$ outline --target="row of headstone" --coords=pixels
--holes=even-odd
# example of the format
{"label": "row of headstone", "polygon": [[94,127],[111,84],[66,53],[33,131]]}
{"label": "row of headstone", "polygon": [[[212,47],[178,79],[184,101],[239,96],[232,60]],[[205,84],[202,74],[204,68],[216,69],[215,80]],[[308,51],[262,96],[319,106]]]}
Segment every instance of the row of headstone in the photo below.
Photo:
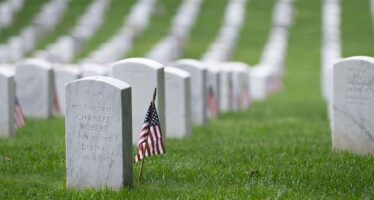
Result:
{"label": "row of headstone", "polygon": [[193,26],[200,11],[202,0],[184,0],[178,9],[177,13],[174,17],[168,35],[163,38],[147,53],[146,57],[164,63],[169,63],[173,61],[178,59],[182,55],[185,44],[188,42],[190,33]]}
{"label": "row of headstone", "polygon": [[329,106],[329,112],[331,115],[331,104],[333,92],[333,65],[342,58],[340,26],[340,19],[341,7],[340,0],[324,0],[322,13],[323,17],[322,30],[323,33],[321,63],[322,67],[321,72],[321,83],[323,95],[327,102]]}
{"label": "row of headstone", "polygon": [[234,52],[239,35],[245,19],[246,6],[247,0],[234,0],[228,2],[223,19],[223,23],[217,36],[213,43],[209,47],[207,51],[202,56],[202,60],[205,64],[206,68],[207,78],[208,103],[207,108],[208,118],[217,118],[222,112],[245,110],[249,107],[251,102],[250,93],[250,70],[248,65],[244,63],[234,62],[228,62]]}
{"label": "row of headstone", "polygon": [[240,33],[242,27],[245,19],[246,6],[247,0],[233,0],[228,2],[225,12],[223,23],[217,36],[215,40],[209,47],[202,57],[202,60],[206,62],[222,62],[230,60],[235,49]]}
{"label": "row of headstone", "polygon": [[[21,63],[16,67],[15,81],[17,85],[15,92],[27,117],[46,118],[52,116],[55,111],[66,111],[67,149],[67,167],[68,187],[83,188],[90,187],[99,188],[107,186],[115,189],[132,183],[131,159],[131,144],[136,144],[136,140],[144,119],[144,115],[154,88],[158,89],[156,103],[165,136],[170,137],[182,138],[191,135],[192,125],[202,125],[208,121],[208,116],[216,114],[208,107],[216,105],[216,113],[234,111],[247,108],[249,99],[249,67],[242,63],[225,63],[208,65],[197,60],[185,59],[177,61],[166,67],[162,64],[152,60],[137,58],[122,60],[109,66],[90,64],[81,65],[81,71],[76,67],[53,67],[48,62],[37,60],[28,60]],[[90,78],[79,81],[73,81],[86,75]],[[117,79],[101,77],[109,74]],[[64,89],[64,85],[69,81],[73,82]],[[114,166],[109,163],[117,163],[119,158],[121,162]],[[88,166],[84,173],[77,173]],[[129,84],[120,83],[118,79],[124,81]],[[131,85],[131,97],[129,93],[129,85]],[[59,103],[56,110],[56,99]],[[66,100],[60,100],[65,96]],[[118,142],[114,146],[113,141]]]}
{"label": "row of headstone", "polygon": [[24,0],[6,0],[0,3],[0,30],[1,30],[8,27],[12,24],[13,24],[16,18],[16,14],[23,8],[24,4]]}
{"label": "row of headstone", "polygon": [[49,45],[45,50],[41,50],[36,52],[35,57],[47,60],[51,62],[66,63],[71,62],[75,57],[82,49],[84,45],[96,32],[105,20],[106,12],[110,2],[109,0],[95,0],[89,5],[69,34],[59,37],[56,42]]}
{"label": "row of headstone", "polygon": [[39,40],[41,38],[52,31],[59,21],[61,21],[67,6],[68,0],[52,0],[43,5],[40,12],[35,16],[31,24],[25,27],[21,30],[20,34],[11,37],[6,44],[0,44],[0,63],[9,63],[16,62],[22,59],[29,53],[36,48],[37,43]]}
{"label": "row of headstone", "polygon": [[[203,62],[190,59],[184,59],[173,62],[166,66],[156,61],[143,58],[130,58],[112,64],[109,68],[111,77],[95,76],[77,80],[68,83],[65,90],[66,106],[66,126],[67,187],[80,189],[89,188],[106,188],[118,189],[132,184],[133,180],[132,157],[132,151],[131,144],[136,144],[143,122],[145,113],[153,93],[154,88],[157,88],[156,104],[162,129],[163,136],[170,138],[183,138],[191,135],[192,125],[201,125],[207,122],[210,89],[208,85],[210,80],[216,80],[215,85],[223,84],[226,90],[224,96],[219,92],[219,97],[223,97],[229,102],[233,102],[233,93],[248,89],[248,85],[242,85],[249,82],[248,66],[242,63],[221,63],[225,66],[206,66]],[[216,78],[208,80],[208,68],[214,67],[218,75],[222,69],[226,74],[225,79]],[[235,109],[232,105],[227,105],[227,111]],[[219,87],[212,89],[219,90]],[[220,109],[220,105],[216,106]]]}
{"label": "row of headstone", "polygon": [[294,19],[294,9],[293,0],[277,0],[273,13],[273,19],[271,31],[266,45],[263,51],[262,56],[259,63],[251,69],[251,97],[255,100],[263,100],[273,93],[280,90],[282,87],[282,81],[285,71],[285,59],[287,50],[289,33],[289,28],[293,25]]}
{"label": "row of headstone", "polygon": [[82,62],[111,63],[126,56],[133,48],[133,44],[137,37],[139,37],[147,27],[150,19],[155,9],[156,5],[156,0],[138,0],[135,5],[133,5],[128,16],[125,17],[123,21],[123,25],[116,35],[111,38],[92,52],[85,58],[82,59]]}
{"label": "row of headstone", "polygon": [[16,91],[17,97],[20,105],[26,117],[35,118],[43,118],[41,119],[49,118],[53,116],[63,116],[65,108],[64,93],[64,85],[68,82],[82,77],[97,76],[107,76],[109,73],[108,67],[102,65],[91,63],[86,63],[79,65],[70,65],[52,64],[46,61],[38,59],[27,59],[16,64],[16,66],[12,65],[1,65],[0,69],[4,70],[11,71],[15,74],[15,81],[17,87],[8,89]]}
{"label": "row of headstone", "polygon": [[[91,63],[87,63],[72,66],[54,65],[42,60],[30,59],[19,63],[15,69],[15,78],[17,85],[16,91],[18,99],[26,117],[41,118],[48,118],[54,115],[63,115],[65,110],[64,91],[64,85],[68,82],[82,77],[111,75],[119,79],[123,79],[134,87],[143,89],[138,91],[142,94],[134,93],[135,96],[140,96],[136,99],[141,99],[144,92],[144,86],[145,82],[152,82],[150,78],[146,81],[141,79],[146,74],[158,74],[161,82],[155,82],[149,89],[154,86],[162,87],[164,74],[159,72],[147,72],[149,66],[158,69],[163,65],[153,61],[141,59],[129,59],[119,66],[131,66],[123,73],[116,64],[108,66]],[[195,102],[192,108],[186,100],[184,111],[190,110],[191,114],[183,114],[180,118],[191,115],[190,124],[201,125],[206,123],[209,117],[216,117],[221,112],[234,111],[248,108],[249,101],[249,68],[245,64],[235,63],[223,63],[227,67],[207,66],[198,60],[184,59],[171,64],[171,67],[179,68],[181,72],[176,73],[172,70],[171,74],[175,77],[177,74],[188,74],[189,79],[191,79],[191,86],[183,81],[185,88],[190,88],[190,94],[186,93],[184,98],[191,98],[190,102]],[[136,100],[136,105],[132,110],[139,110],[144,109],[144,103],[140,100]],[[173,81],[165,81],[166,87],[173,87]],[[137,123],[142,123],[140,119],[142,114],[138,114],[135,118]],[[172,105],[175,99],[166,100]],[[160,102],[160,107],[163,108],[165,103]],[[226,109],[222,105],[226,100]],[[164,91],[159,88],[160,95]],[[162,112],[161,111],[160,118],[164,118]],[[185,124],[186,130],[191,128]],[[177,123],[167,123],[172,126]],[[170,109],[171,113],[177,109]],[[224,80],[225,75],[230,77]],[[177,131],[176,135],[182,134]],[[183,75],[181,79],[186,79]],[[243,103],[245,99],[248,103]],[[173,117],[169,120],[177,119]],[[133,126],[138,128],[137,124]],[[180,131],[183,133],[189,131]],[[142,67],[145,69],[141,72]],[[127,78],[124,74],[128,74]],[[130,68],[135,66],[135,69]],[[221,80],[221,73],[223,77]]]}

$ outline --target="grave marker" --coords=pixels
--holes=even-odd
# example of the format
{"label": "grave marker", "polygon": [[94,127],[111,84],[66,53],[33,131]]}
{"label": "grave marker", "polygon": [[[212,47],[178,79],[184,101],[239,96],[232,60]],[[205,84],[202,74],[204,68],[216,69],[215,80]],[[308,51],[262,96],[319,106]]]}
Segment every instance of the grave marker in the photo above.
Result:
{"label": "grave marker", "polygon": [[96,76],[82,79],[71,82],[66,85],[66,117],[65,121],[66,137],[66,163],[67,187],[77,189],[93,188],[94,189],[102,189],[109,188],[117,190],[125,186],[131,186],[133,180],[132,136],[131,105],[131,87],[125,82],[109,77]]}
{"label": "grave marker", "polygon": [[181,138],[191,135],[191,131],[192,125],[191,120],[191,98],[190,91],[191,93],[190,84],[190,77],[187,71],[171,67],[165,67],[165,87],[166,95],[165,93],[166,109],[165,107],[166,115],[166,129],[168,133],[168,137],[172,137]]}
{"label": "grave marker", "polygon": [[55,85],[55,91],[54,91],[57,98],[58,107],[60,112],[56,114],[64,115],[65,111],[65,84],[72,81],[76,80],[80,78],[80,73],[78,68],[74,66],[69,66],[65,67],[58,67],[54,69]]}
{"label": "grave marker", "polygon": [[16,95],[19,101],[21,107],[26,117],[41,118],[48,118],[52,116],[52,108],[53,86],[54,83],[53,78],[53,73],[51,65],[47,62],[43,60],[33,59],[29,59],[19,64],[16,68],[16,73],[15,77],[16,83]]}
{"label": "grave marker", "polygon": [[374,58],[361,56],[359,57],[353,57],[342,60],[334,65],[333,90],[333,124],[332,128],[333,148],[340,150],[346,150],[362,154],[374,154],[374,120],[373,116],[374,110]]}
{"label": "grave marker", "polygon": [[128,58],[130,59],[125,59],[116,63],[112,64],[112,76],[120,80],[122,80],[130,84],[132,88],[132,98],[133,106],[132,104],[133,134],[133,144],[137,144],[140,131],[143,125],[144,119],[144,112],[145,114],[149,105],[149,101],[152,97],[154,89],[157,88],[157,92],[156,105],[161,126],[162,132],[164,136],[167,135],[166,127],[165,116],[165,108],[164,69],[162,64],[153,60],[142,58]]}
{"label": "grave marker", "polygon": [[201,125],[207,123],[207,98],[208,94],[206,89],[207,75],[207,71],[205,67],[202,62],[196,60],[190,59],[182,59],[177,61],[170,66],[176,67],[186,71],[190,74],[191,78],[191,102],[193,102],[192,111],[192,123],[196,125]]}
{"label": "grave marker", "polygon": [[10,70],[9,69],[0,67],[0,122],[0,137],[7,137],[11,136],[15,134],[15,117],[14,113],[15,109],[15,86],[14,73]]}

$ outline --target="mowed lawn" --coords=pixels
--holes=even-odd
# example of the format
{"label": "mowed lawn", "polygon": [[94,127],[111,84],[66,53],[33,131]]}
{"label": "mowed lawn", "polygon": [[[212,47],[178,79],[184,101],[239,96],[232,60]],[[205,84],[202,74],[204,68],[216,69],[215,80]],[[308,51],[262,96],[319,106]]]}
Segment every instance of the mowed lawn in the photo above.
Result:
{"label": "mowed lawn", "polygon": [[[374,199],[374,156],[359,156],[344,152],[334,152],[331,148],[331,136],[326,110],[326,105],[321,96],[320,87],[321,12],[321,1],[307,0],[297,0],[296,5],[296,18],[295,25],[291,30],[286,64],[287,72],[283,91],[260,103],[254,103],[249,111],[224,114],[219,120],[211,121],[208,125],[194,128],[192,137],[181,140],[166,140],[167,155],[147,159],[141,184],[135,184],[133,188],[116,192],[107,190],[97,191],[90,190],[84,191],[67,190],[65,186],[65,149],[64,120],[60,118],[49,120],[28,120],[26,127],[17,131],[15,138],[0,140],[0,199],[152,199],[294,199]],[[374,40],[369,13],[368,0],[343,0],[342,27],[344,57],[358,54],[374,56]],[[269,31],[273,3],[263,3],[265,0],[250,0],[248,7],[248,20],[243,30],[236,54],[235,59],[255,64],[259,59]],[[191,34],[210,34],[206,36],[192,35],[186,54],[198,58],[208,44],[203,43],[203,47],[198,48],[201,38],[214,38],[208,28],[210,24],[206,23],[205,31],[194,30]],[[146,32],[144,38],[150,38],[149,43],[141,41],[142,47],[137,48],[135,52],[144,55],[153,42],[158,42]],[[201,15],[221,20],[223,9],[216,12],[209,11],[209,15]],[[160,23],[165,27],[171,22],[169,18]],[[214,4],[215,0],[206,0],[205,5]],[[136,176],[140,165],[135,165],[134,173]],[[217,7],[205,7],[205,9],[214,9]],[[174,13],[163,15],[172,17]],[[213,29],[218,30],[216,22]],[[194,52],[194,46],[199,53]]]}

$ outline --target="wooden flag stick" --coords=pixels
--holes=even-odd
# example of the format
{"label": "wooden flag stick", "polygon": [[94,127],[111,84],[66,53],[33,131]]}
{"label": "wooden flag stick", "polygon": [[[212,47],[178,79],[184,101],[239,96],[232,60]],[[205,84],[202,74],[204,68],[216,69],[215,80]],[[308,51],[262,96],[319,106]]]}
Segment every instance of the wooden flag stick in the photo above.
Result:
{"label": "wooden flag stick", "polygon": [[152,100],[153,105],[155,102],[156,97],[157,93],[157,88],[155,88]]}
{"label": "wooden flag stick", "polygon": [[145,158],[146,157],[144,157],[141,162],[141,167],[139,173],[138,180],[138,184],[140,184],[140,181],[143,173],[143,169]]}
{"label": "wooden flag stick", "polygon": [[[141,176],[142,178],[144,164],[145,160],[146,157],[144,157],[141,162],[141,165],[138,178],[138,184],[140,184]],[[155,101],[157,92],[157,88],[155,88],[153,96],[151,103],[151,106],[155,106]],[[146,140],[147,141],[148,139],[148,135],[149,135],[148,133]],[[152,112],[150,115],[152,116]]]}

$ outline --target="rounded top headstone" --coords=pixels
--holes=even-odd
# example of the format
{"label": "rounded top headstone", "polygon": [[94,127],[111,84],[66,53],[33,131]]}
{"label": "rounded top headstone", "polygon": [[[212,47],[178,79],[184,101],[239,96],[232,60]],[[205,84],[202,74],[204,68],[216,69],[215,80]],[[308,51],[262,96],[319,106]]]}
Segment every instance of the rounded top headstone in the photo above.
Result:
{"label": "rounded top headstone", "polygon": [[203,62],[193,59],[182,59],[178,60],[171,65],[174,66],[188,66],[203,70],[204,69],[206,68]]}
{"label": "rounded top headstone", "polygon": [[132,87],[127,83],[123,81],[111,77],[103,76],[91,76],[89,77],[88,77],[72,81],[72,82],[67,83],[67,85],[71,83],[83,81],[93,81],[105,83],[117,88],[121,90],[123,89],[130,88]]}
{"label": "rounded top headstone", "polygon": [[156,61],[151,59],[143,58],[127,58],[129,59],[125,59],[112,64],[111,67],[117,66],[130,65],[138,65],[142,64],[155,69],[159,69],[163,68],[164,65],[159,62]]}
{"label": "rounded top headstone", "polygon": [[164,71],[167,73],[170,73],[178,76],[182,78],[189,78],[190,76],[191,75],[187,72],[181,69],[176,68],[172,67],[165,67]]}
{"label": "rounded top headstone", "polygon": [[374,57],[362,56],[355,56],[347,58],[341,60],[334,65],[339,66],[340,63],[343,63],[349,61],[364,61],[372,63],[374,63]]}
{"label": "rounded top headstone", "polygon": [[42,59],[38,59],[32,58],[34,59],[27,59],[23,61],[22,61],[17,65],[17,69],[19,67],[27,66],[26,67],[30,66],[42,68],[46,70],[51,70],[52,68],[51,64],[47,61]]}

